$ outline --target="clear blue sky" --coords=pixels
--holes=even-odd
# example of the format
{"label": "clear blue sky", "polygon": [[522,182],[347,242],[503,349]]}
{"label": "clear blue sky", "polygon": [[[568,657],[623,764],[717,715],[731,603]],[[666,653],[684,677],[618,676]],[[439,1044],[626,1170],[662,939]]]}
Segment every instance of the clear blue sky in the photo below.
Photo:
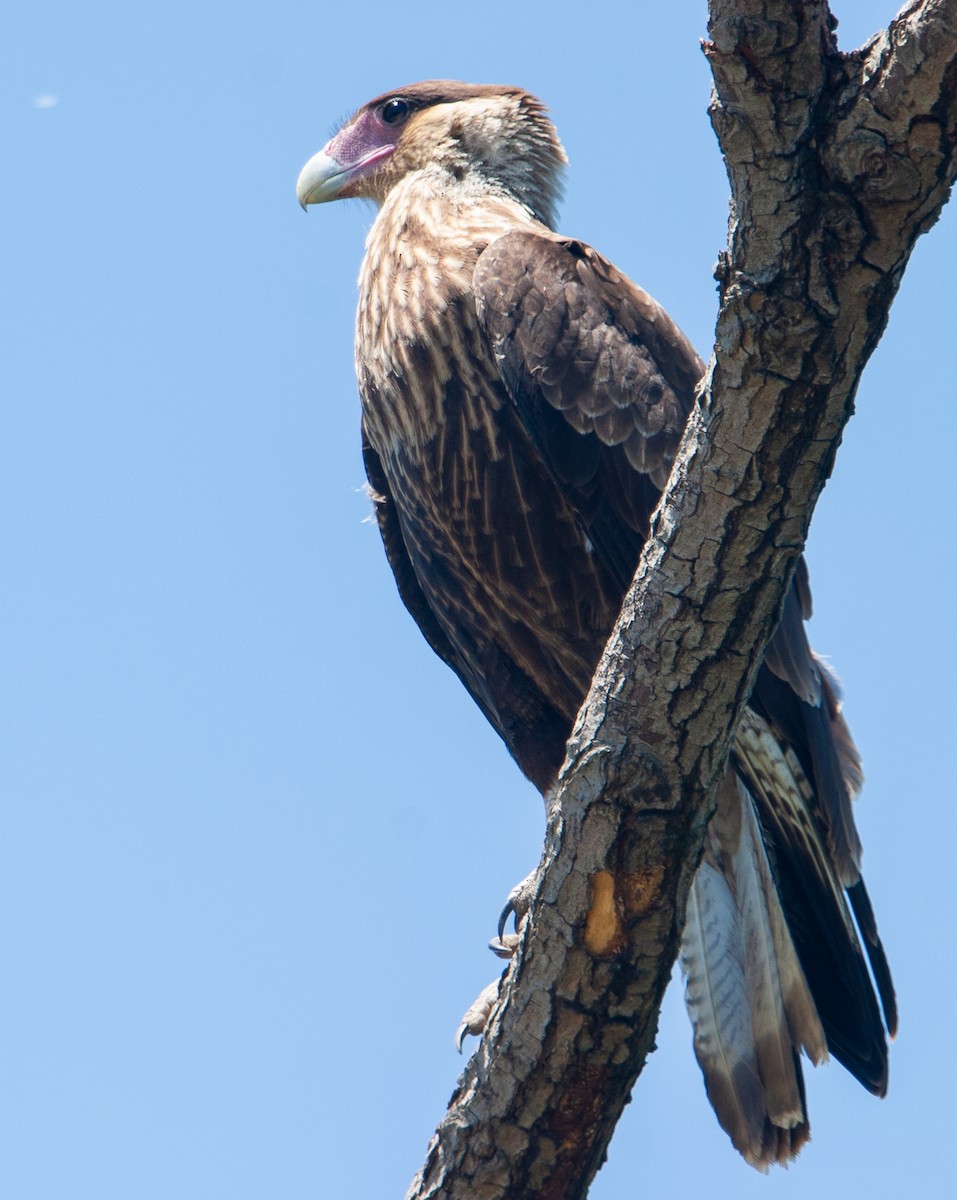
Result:
{"label": "clear blue sky", "polygon": [[[403,1195],[461,1068],[451,1038],[461,1013],[498,966],[484,947],[506,892],[538,859],[541,805],[452,676],[435,660],[399,604],[363,496],[351,343],[356,277],[370,211],[356,204],[300,212],[293,193],[298,171],[343,115],[382,89],[432,75],[524,84],[550,103],[572,160],[561,228],[593,243],[662,300],[707,355],[716,309],[711,267],[725,240],[727,184],[706,115],[705,5],[367,3],[362,5],[76,4],[38,0],[4,16],[0,69],[3,120],[0,519],[3,560],[0,879],[0,1193],[11,1200],[375,1200]],[[741,1163],[717,1127],[701,1088],[678,988],[669,993],[655,1054],[620,1125],[592,1200],[686,1196],[703,1184],[710,1198],[948,1195],[953,1124],[954,714],[953,356],[957,213],[947,212],[916,252],[813,527],[809,554],[817,606],[812,639],[839,667],[869,778],[859,809],[867,877],[898,982],[902,1019],[888,1100],[875,1102],[833,1064],[808,1079],[814,1140],[795,1167],[763,1179]],[[835,3],[845,49],[893,16],[893,3]]]}

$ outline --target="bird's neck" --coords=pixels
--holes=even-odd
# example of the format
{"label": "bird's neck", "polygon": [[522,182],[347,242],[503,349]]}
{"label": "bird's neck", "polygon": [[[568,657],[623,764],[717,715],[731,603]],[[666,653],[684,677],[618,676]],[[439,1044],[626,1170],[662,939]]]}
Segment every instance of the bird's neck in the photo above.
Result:
{"label": "bird's neck", "polygon": [[370,275],[385,275],[392,286],[409,286],[413,275],[424,274],[435,289],[450,292],[471,291],[471,277],[477,258],[492,240],[518,227],[541,227],[526,207],[503,188],[474,173],[459,174],[436,164],[427,169],[410,173],[391,190],[382,205],[366,241],[366,254],[359,286],[364,286]]}

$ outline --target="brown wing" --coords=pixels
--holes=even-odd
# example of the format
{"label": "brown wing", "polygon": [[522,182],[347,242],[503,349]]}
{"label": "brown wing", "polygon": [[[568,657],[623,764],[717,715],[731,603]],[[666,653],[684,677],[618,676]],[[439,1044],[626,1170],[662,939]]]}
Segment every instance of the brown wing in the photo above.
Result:
{"label": "brown wing", "polygon": [[653,512],[668,477],[704,366],[692,346],[660,306],[591,248],[578,241],[540,232],[516,231],[495,240],[480,257],[473,278],[477,309],[502,377],[529,434],[561,490],[578,513],[584,531],[624,591],[631,579]]}

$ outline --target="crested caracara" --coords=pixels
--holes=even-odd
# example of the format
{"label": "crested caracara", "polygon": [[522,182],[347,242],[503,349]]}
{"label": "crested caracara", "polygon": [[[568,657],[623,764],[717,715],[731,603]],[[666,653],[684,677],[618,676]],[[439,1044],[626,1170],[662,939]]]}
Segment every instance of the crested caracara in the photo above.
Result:
{"label": "crested caracara", "polygon": [[[303,169],[297,187],[302,206],[348,197],[368,198],[378,206],[361,269],[356,344],[364,458],[378,524],[402,599],[435,652],[454,670],[524,771],[544,794],[554,783],[571,729],[637,564],[653,512],[668,477],[704,365],[686,338],[656,302],[589,246],[552,231],[566,156],[541,103],[522,89],[439,80],[396,89],[366,103]],[[756,1167],[789,1160],[809,1137],[799,1053],[818,1063],[831,1053],[876,1095],[887,1090],[887,1041],[862,942],[890,1031],[897,1026],[893,987],[860,871],[860,845],[850,808],[862,780],[859,758],[839,708],[836,682],[809,649],[802,621],[811,613],[807,574],[802,560],[741,725],[691,894],[681,953],[696,1052],[713,1106],[737,1149]]]}

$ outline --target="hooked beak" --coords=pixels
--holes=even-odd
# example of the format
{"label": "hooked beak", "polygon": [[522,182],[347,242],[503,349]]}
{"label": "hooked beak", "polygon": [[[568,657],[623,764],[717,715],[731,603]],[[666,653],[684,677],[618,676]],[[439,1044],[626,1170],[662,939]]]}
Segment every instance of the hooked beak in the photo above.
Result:
{"label": "hooked beak", "polygon": [[363,136],[364,131],[352,125],[340,132],[319,152],[310,159],[301,171],[297,184],[297,196],[304,211],[308,205],[368,194],[368,177],[373,174],[379,163],[393,154],[396,148],[394,142],[376,143]]}
{"label": "hooked beak", "polygon": [[306,210],[308,205],[322,203],[336,199],[349,181],[350,167],[341,163],[323,150],[315,154],[304,166],[297,181],[297,197],[302,208]]}

